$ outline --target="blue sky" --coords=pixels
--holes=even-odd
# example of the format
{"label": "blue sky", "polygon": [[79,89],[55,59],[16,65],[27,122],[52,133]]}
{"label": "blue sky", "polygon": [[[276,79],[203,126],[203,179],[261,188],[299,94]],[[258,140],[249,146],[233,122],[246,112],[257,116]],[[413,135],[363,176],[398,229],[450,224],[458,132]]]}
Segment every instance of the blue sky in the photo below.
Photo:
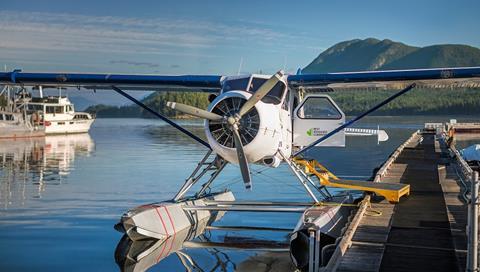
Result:
{"label": "blue sky", "polygon": [[0,6],[0,64],[13,68],[22,68],[26,71],[56,71],[175,74],[236,74],[239,67],[240,59],[243,59],[242,72],[273,72],[284,67],[292,73],[299,67],[304,67],[325,49],[340,41],[356,38],[375,37],[381,39],[387,38],[418,46],[446,43],[460,43],[480,47],[480,15],[480,1],[408,1],[373,1],[365,0],[343,1],[132,1],[64,1],[1,1]]}

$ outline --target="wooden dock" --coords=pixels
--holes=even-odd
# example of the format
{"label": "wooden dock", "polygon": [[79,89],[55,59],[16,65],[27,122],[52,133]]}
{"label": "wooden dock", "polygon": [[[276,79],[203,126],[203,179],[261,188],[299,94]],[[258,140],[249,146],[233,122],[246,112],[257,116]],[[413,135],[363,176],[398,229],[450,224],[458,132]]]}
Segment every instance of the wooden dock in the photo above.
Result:
{"label": "wooden dock", "polygon": [[330,271],[465,271],[466,241],[465,231],[467,220],[467,208],[458,178],[448,155],[446,146],[435,139],[435,135],[431,133],[416,133],[396,151],[380,170],[375,182],[389,182],[410,184],[411,188],[410,196],[402,198],[398,204],[392,204],[378,197],[368,197],[371,207],[367,201],[360,207],[325,270]]}

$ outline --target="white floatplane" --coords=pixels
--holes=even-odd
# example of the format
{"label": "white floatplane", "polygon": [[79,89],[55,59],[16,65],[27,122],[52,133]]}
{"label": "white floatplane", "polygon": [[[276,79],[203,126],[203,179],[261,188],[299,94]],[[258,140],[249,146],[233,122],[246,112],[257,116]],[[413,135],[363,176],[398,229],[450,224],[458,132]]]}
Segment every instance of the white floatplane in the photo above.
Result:
{"label": "white floatplane", "polygon": [[[291,232],[289,246],[292,259],[298,269],[316,271],[328,258],[328,250],[335,246],[357,200],[348,192],[342,195],[331,195],[327,187],[331,186],[377,193],[396,203],[402,195],[408,195],[409,185],[384,183],[372,185],[369,181],[349,181],[339,179],[316,161],[306,157],[306,151],[317,146],[345,146],[345,134],[373,134],[367,131],[344,131],[347,127],[396,98],[419,86],[435,88],[441,86],[480,87],[480,67],[434,69],[288,75],[280,71],[271,76],[260,75],[230,76],[213,75],[209,76],[199,75],[172,76],[152,75],[81,74],[61,73],[25,73],[18,70],[7,73],[0,73],[0,83],[13,85],[36,86],[40,84],[59,87],[71,87],[93,89],[112,89],[179,130],[208,149],[207,153],[171,200],[137,207],[125,213],[116,227],[133,242],[154,239],[165,246],[181,232],[195,227],[201,222],[215,222],[223,212],[292,212],[302,214],[297,225]],[[246,189],[252,188],[249,163],[261,164],[274,168],[285,162],[305,190],[311,201],[306,203],[280,202],[236,201],[231,191],[210,193],[210,187],[228,163],[238,164]],[[205,119],[205,141],[129,95],[125,90],[182,91],[211,92],[210,104],[206,110],[175,102],[168,102],[167,106],[181,112]],[[340,108],[325,92],[352,88],[357,89],[361,87],[400,90],[364,113],[348,121]],[[196,184],[202,184],[197,192],[187,196],[187,192]]]}

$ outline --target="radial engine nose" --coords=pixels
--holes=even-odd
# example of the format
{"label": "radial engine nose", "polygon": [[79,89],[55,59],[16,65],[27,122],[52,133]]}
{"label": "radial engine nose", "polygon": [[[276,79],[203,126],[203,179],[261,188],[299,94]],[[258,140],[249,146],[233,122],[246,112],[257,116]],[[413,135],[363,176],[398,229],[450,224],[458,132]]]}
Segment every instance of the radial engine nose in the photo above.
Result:
{"label": "radial engine nose", "polygon": [[[232,122],[237,122],[235,118],[239,111],[248,99],[237,96],[232,96],[230,97],[226,97],[215,105],[212,110],[213,113],[228,117],[221,120],[215,121],[209,121],[208,128],[213,138],[221,145],[230,148],[234,148],[234,141],[233,132],[230,126]],[[238,128],[240,137],[243,145],[245,146],[251,142],[259,132],[260,121],[260,117],[257,109],[254,107],[246,113],[242,117],[238,122]]]}

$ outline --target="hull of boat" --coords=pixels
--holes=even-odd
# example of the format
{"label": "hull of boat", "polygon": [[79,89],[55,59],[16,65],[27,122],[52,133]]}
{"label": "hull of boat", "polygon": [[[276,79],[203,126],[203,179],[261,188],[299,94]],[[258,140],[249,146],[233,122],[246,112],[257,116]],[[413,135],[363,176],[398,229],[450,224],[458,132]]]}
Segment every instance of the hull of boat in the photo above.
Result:
{"label": "hull of boat", "polygon": [[82,120],[69,120],[53,121],[49,121],[50,123],[47,127],[46,125],[45,133],[48,134],[59,134],[80,133],[84,133],[88,132],[90,128],[94,121],[94,119],[86,119]]}
{"label": "hull of boat", "polygon": [[21,138],[40,137],[45,136],[45,129],[42,127],[37,127],[31,128],[23,124],[12,125],[8,124],[9,125],[1,124],[0,122],[0,139],[10,139]]}

